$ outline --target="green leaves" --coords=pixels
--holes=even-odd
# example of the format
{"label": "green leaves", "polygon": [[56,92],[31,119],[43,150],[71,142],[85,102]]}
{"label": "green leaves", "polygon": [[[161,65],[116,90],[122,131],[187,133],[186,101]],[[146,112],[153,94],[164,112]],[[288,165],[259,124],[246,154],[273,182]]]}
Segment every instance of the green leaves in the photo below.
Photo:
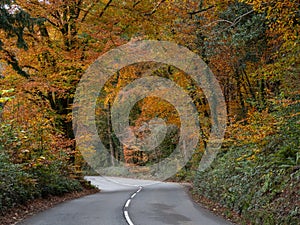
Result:
{"label": "green leaves", "polygon": [[2,96],[9,93],[13,93],[14,91],[14,89],[11,89],[7,90],[0,90],[0,111],[2,108],[3,103],[5,103],[13,99],[15,97],[13,96],[8,97],[4,97]]}
{"label": "green leaves", "polygon": [[7,90],[0,90],[0,95],[3,95],[7,93],[11,93],[14,92],[14,89],[11,89]]}
{"label": "green leaves", "polygon": [[[195,185],[198,193],[216,202],[220,202],[224,206],[241,214],[242,218],[238,223],[253,224],[299,224],[300,213],[296,206],[299,205],[299,181],[300,131],[300,112],[299,95],[294,95],[287,99],[274,100],[274,105],[276,105],[276,110],[271,113],[264,112],[251,114],[251,119],[231,126],[228,130],[230,139],[227,139],[226,144],[211,168],[204,173],[197,173]],[[266,135],[256,135],[271,127],[271,132]]]}

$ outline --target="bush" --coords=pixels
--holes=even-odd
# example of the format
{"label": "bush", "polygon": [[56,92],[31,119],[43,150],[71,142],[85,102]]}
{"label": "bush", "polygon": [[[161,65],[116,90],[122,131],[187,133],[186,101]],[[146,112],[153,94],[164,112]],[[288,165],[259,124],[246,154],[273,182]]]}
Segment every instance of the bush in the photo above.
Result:
{"label": "bush", "polygon": [[3,154],[0,154],[0,212],[3,214],[7,209],[12,207],[18,204],[22,204],[29,200],[40,197],[46,197],[50,195],[62,195],[69,192],[78,191],[82,190],[82,186],[78,180],[75,180],[63,175],[57,162],[50,165],[42,165],[28,170],[24,169],[24,165],[18,164],[14,164],[10,162],[7,156]]}
{"label": "bush", "polygon": [[58,137],[52,141],[60,146],[60,149],[49,142],[40,143],[43,138],[36,137],[30,130],[21,128],[18,126],[13,126],[11,121],[6,121],[6,123],[0,123],[0,205],[0,211],[2,214],[9,208],[13,207],[18,204],[22,204],[35,198],[46,197],[50,195],[62,195],[69,192],[78,191],[82,190],[82,186],[79,180],[71,179],[72,169],[71,163],[69,160],[70,156],[68,153],[72,150],[66,150],[67,148],[62,137]]}
{"label": "bush", "polygon": [[36,181],[33,176],[27,173],[22,170],[22,165],[18,165],[14,164],[9,161],[8,157],[3,154],[0,154],[0,210],[2,214],[6,209],[11,207],[19,203],[23,203],[40,195],[36,185]]}
{"label": "bush", "polygon": [[295,225],[300,224],[300,195],[299,191],[300,185],[300,163],[299,159],[300,151],[300,113],[300,103],[286,101],[283,106],[279,107],[272,114],[266,113],[256,113],[249,116],[253,119],[244,124],[239,124],[236,128],[236,133],[231,130],[232,135],[209,170],[202,173],[198,172],[195,181],[195,191],[200,195],[204,196],[229,208],[241,215],[243,219],[242,223],[275,225],[276,224],[288,224]]}
{"label": "bush", "polygon": [[61,165],[64,163],[57,161],[49,165],[45,164],[40,164],[39,166],[32,168],[28,171],[36,178],[37,182],[37,187],[39,188],[41,196],[45,197],[49,195],[61,195],[69,192],[78,191],[82,190],[82,187],[79,181],[74,179],[69,178],[67,174],[65,175],[62,174],[62,170]]}

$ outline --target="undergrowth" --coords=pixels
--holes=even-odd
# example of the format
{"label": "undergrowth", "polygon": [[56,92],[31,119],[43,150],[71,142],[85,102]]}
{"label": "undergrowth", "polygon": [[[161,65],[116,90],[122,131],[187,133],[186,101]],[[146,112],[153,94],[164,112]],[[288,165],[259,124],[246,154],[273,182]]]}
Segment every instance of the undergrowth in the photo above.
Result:
{"label": "undergrowth", "polygon": [[269,225],[282,224],[296,225],[300,224],[300,109],[300,105],[299,96],[293,99],[277,100],[267,111],[249,113],[247,120],[234,124],[229,128],[230,136],[227,137],[222,150],[213,164],[211,168],[204,172],[198,172],[196,175],[194,192],[237,212],[243,218],[240,224],[265,224]]}

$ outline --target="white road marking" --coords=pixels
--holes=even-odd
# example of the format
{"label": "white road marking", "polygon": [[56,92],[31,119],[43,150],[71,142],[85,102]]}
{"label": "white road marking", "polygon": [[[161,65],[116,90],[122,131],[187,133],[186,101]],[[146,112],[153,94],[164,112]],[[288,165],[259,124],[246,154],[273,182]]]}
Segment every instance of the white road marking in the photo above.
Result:
{"label": "white road marking", "polygon": [[124,215],[126,220],[129,225],[134,225],[129,216],[128,211],[124,211]]}
{"label": "white road marking", "polygon": [[133,198],[136,196],[136,193],[135,193],[130,197]]}
{"label": "white road marking", "polygon": [[134,224],[130,218],[128,210],[129,206],[131,202],[131,198],[132,199],[144,188],[141,186],[139,186],[139,188],[135,193],[131,195],[130,199],[128,199],[124,207],[124,216],[128,224],[129,225],[134,225]]}
{"label": "white road marking", "polygon": [[128,208],[131,201],[131,199],[128,199],[126,203],[125,207]]}

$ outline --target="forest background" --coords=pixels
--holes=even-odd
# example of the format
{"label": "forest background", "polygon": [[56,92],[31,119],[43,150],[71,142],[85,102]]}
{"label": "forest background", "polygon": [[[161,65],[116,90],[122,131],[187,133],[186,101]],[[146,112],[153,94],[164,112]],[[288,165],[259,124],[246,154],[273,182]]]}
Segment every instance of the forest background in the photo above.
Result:
{"label": "forest background", "polygon": [[300,89],[299,66],[299,26],[300,8],[297,0],[156,0],[131,0],[125,1],[103,0],[25,0],[0,0],[0,53],[1,63],[0,96],[1,111],[0,118],[0,210],[3,215],[9,208],[35,198],[44,198],[50,195],[62,195],[69,192],[82,190],[84,183],[81,176],[92,172],[76,147],[72,125],[72,108],[76,87],[88,66],[104,53],[133,39],[145,39],[171,41],[186,47],[200,56],[208,65],[220,83],[225,98],[228,117],[225,139],[217,158],[206,172],[196,172],[207,142],[210,130],[210,109],[204,94],[187,74],[171,66],[157,63],[136,64],[123,68],[108,81],[99,96],[96,112],[99,136],[109,151],[110,156],[101,163],[114,166],[114,159],[126,162],[129,167],[154,163],[169,156],[178,141],[180,119],[175,109],[167,102],[157,98],[149,97],[142,100],[133,109],[130,116],[131,127],[136,130],[154,117],[163,118],[169,126],[168,134],[162,144],[152,154],[145,154],[136,149],[132,154],[121,145],[114,134],[110,119],[111,106],[118,91],[123,87],[146,73],[170,79],[181,87],[192,99],[199,113],[201,141],[191,160],[171,179],[175,181],[188,181],[193,183],[193,196],[200,196],[225,208],[223,215],[245,224],[300,224],[300,218]]}

